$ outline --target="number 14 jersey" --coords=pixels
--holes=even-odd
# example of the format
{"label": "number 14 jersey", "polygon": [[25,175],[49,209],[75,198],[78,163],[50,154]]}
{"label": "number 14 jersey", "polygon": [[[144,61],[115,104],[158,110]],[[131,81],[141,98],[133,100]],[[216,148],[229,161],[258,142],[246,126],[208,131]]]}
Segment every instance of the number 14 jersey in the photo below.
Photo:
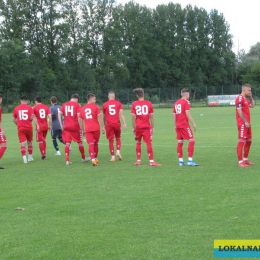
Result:
{"label": "number 14 jersey", "polygon": [[190,104],[188,100],[182,98],[182,99],[177,100],[174,105],[173,110],[174,115],[175,113],[175,127],[178,128],[185,128],[189,127],[189,124],[188,119],[186,114],[187,113],[185,112],[190,110]]}
{"label": "number 14 jersey", "polygon": [[131,114],[136,115],[136,129],[144,129],[151,128],[150,121],[150,114],[153,114],[154,112],[153,107],[151,102],[146,100],[139,100],[132,103]]}

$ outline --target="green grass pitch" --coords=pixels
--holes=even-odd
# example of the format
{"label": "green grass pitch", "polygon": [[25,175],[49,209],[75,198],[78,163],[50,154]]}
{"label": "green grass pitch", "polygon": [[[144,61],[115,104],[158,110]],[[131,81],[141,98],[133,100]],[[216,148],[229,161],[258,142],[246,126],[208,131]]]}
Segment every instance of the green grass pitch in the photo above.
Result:
{"label": "green grass pitch", "polygon": [[[59,260],[70,259],[188,259],[213,259],[213,239],[259,239],[258,227],[260,213],[259,200],[260,166],[259,157],[260,141],[259,134],[260,122],[258,118],[260,111],[259,106],[251,110],[253,133],[253,141],[249,158],[256,164],[249,168],[238,168],[236,153],[237,134],[234,106],[221,108],[194,108],[190,111],[199,129],[194,133],[196,141],[194,159],[201,166],[197,167],[179,167],[176,152],[176,141],[173,126],[171,109],[155,109],[155,133],[153,137],[155,160],[162,163],[162,167],[149,167],[145,144],[142,145],[142,166],[134,166],[135,159],[135,142],[131,129],[130,110],[125,111],[128,127],[122,134],[122,150],[123,161],[109,162],[110,158],[107,141],[104,135],[100,139],[99,167],[94,167],[89,163],[82,164],[76,143],[72,143],[71,165],[66,167],[63,147],[60,143],[62,157],[54,156],[55,151],[52,145],[49,133],[47,137],[47,161],[41,161],[37,144],[34,140],[34,161],[23,165],[15,126],[12,122],[11,114],[3,115],[3,125],[7,136],[8,148],[0,163],[5,169],[0,171],[0,259],[25,259]],[[187,158],[187,142],[184,146],[185,161]],[[24,211],[14,209],[21,206]]]}

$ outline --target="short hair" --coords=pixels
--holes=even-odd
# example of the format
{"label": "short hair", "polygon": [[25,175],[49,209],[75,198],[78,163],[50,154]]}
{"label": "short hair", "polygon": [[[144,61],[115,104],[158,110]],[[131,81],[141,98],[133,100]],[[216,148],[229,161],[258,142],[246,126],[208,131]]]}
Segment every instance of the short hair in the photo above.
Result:
{"label": "short hair", "polygon": [[20,100],[27,101],[28,99],[26,95],[22,95],[20,98]]}
{"label": "short hair", "polygon": [[250,84],[246,83],[242,85],[242,90],[246,88],[252,88]]}
{"label": "short hair", "polygon": [[184,88],[181,90],[181,94],[185,93],[189,93],[190,92],[188,88]]}
{"label": "short hair", "polygon": [[114,94],[115,96],[115,92],[113,91],[109,91],[108,94]]}
{"label": "short hair", "polygon": [[57,97],[53,96],[50,98],[50,101],[53,103],[57,103]]}
{"label": "short hair", "polygon": [[71,99],[78,99],[79,101],[80,98],[78,94],[73,94],[71,97]]}
{"label": "short hair", "polygon": [[90,92],[87,96],[87,100],[89,101],[92,97],[95,97],[95,95],[91,93]]}
{"label": "short hair", "polygon": [[139,97],[139,98],[144,97],[144,90],[141,88],[137,88],[133,90],[133,93]]}
{"label": "short hair", "polygon": [[34,100],[40,103],[42,102],[42,98],[40,96],[36,96]]}

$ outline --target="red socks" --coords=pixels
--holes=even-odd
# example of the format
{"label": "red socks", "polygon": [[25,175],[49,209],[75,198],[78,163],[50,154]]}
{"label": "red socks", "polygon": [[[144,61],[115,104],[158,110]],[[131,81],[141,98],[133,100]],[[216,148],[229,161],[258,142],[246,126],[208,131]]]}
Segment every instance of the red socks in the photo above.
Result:
{"label": "red socks", "polygon": [[94,143],[94,148],[95,158],[99,157],[98,156],[99,149],[98,144],[99,143]]}
{"label": "red socks", "polygon": [[0,149],[0,160],[4,154],[5,150],[7,149],[6,145],[3,145],[2,143],[2,147]]}
{"label": "red socks", "polygon": [[89,143],[89,147],[88,151],[89,149],[89,154],[91,158],[91,159],[95,159],[96,158],[95,155],[94,143]]}
{"label": "red socks", "polygon": [[147,147],[147,151],[149,158],[150,161],[154,159],[153,157],[153,153],[152,144],[151,142],[147,143],[146,142]]}
{"label": "red socks", "polygon": [[119,138],[117,139],[116,140],[116,148],[117,150],[121,150],[121,139]]}
{"label": "red socks", "polygon": [[65,153],[66,161],[70,161],[69,155],[70,153],[70,144],[68,143],[66,143],[65,148],[64,147]]}
{"label": "red socks", "polygon": [[137,160],[141,160],[141,142],[137,141],[136,144],[136,154]]}
{"label": "red socks", "polygon": [[45,152],[44,145],[43,141],[42,141],[38,142],[39,147],[40,151],[40,152],[43,158],[45,156]]}
{"label": "red socks", "polygon": [[26,150],[25,146],[21,146],[20,149],[22,156],[26,156]]}
{"label": "red socks", "polygon": [[109,139],[109,148],[111,156],[114,156],[114,140],[113,139]]}
{"label": "red socks", "polygon": [[183,158],[183,149],[182,151],[183,144],[183,140],[178,140],[177,150],[178,158]]}
{"label": "red socks", "polygon": [[191,139],[190,141],[189,139],[188,152],[188,157],[193,157],[195,142],[195,140]]}
{"label": "red socks", "polygon": [[[32,145],[28,145],[28,154],[31,155],[32,155],[33,151],[33,146]],[[25,153],[24,155],[26,155]]]}
{"label": "red socks", "polygon": [[78,148],[81,154],[82,159],[85,159],[85,152],[84,148],[83,143],[78,143]]}
{"label": "red socks", "polygon": [[[241,140],[238,140],[237,148],[237,152],[238,160],[241,161],[243,160],[243,149],[245,144],[245,140],[239,139]],[[249,149],[248,150],[249,152]]]}
{"label": "red socks", "polygon": [[252,141],[251,139],[246,139],[244,147],[244,158],[248,158],[249,153],[250,149],[250,148]]}

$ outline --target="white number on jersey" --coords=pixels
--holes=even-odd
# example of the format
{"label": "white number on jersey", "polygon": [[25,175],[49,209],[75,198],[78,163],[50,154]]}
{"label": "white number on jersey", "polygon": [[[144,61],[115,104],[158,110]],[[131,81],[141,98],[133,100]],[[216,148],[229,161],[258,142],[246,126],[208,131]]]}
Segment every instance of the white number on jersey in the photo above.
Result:
{"label": "white number on jersey", "polygon": [[91,115],[92,112],[90,108],[86,108],[85,111],[85,115],[86,119],[91,119],[92,117],[92,113]]}
{"label": "white number on jersey", "polygon": [[28,110],[19,110],[19,119],[22,120],[28,120],[29,116],[28,115]]}
{"label": "white number on jersey", "polygon": [[115,115],[116,114],[115,105],[110,105],[108,106],[109,110],[109,114],[111,115]]}
{"label": "white number on jersey", "polygon": [[142,105],[144,106],[137,105],[135,109],[136,109],[136,114],[139,115],[147,115],[148,113],[148,106],[146,105]]}
{"label": "white number on jersey", "polygon": [[73,117],[74,116],[73,107],[74,106],[65,106],[65,114],[67,117],[69,112],[71,114],[69,115]]}
{"label": "white number on jersey", "polygon": [[176,106],[175,104],[175,108],[176,114],[181,114],[182,110],[181,104],[177,104]]}
{"label": "white number on jersey", "polygon": [[39,112],[39,117],[42,119],[46,118],[46,114],[44,109],[40,109]]}

